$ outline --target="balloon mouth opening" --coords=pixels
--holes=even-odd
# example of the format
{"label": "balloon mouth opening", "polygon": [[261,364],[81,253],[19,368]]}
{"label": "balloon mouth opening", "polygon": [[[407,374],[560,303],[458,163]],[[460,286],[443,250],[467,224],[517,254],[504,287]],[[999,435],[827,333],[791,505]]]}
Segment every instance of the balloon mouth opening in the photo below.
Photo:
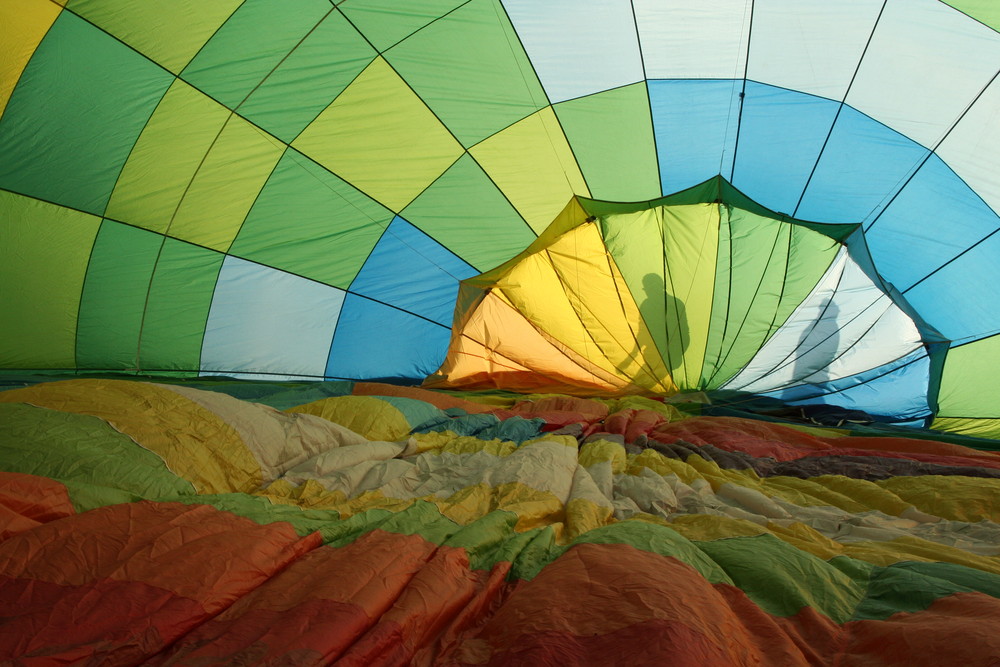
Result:
{"label": "balloon mouth opening", "polygon": [[858,225],[826,225],[793,219],[754,203],[720,177],[662,199],[628,203],[574,198],[529,248],[504,264],[461,283],[447,359],[425,382],[425,387],[560,392],[590,395],[674,395],[679,393],[724,390],[772,396],[791,401],[832,400],[854,387],[926,359],[927,351],[916,323],[868,270],[864,255],[850,243]]}

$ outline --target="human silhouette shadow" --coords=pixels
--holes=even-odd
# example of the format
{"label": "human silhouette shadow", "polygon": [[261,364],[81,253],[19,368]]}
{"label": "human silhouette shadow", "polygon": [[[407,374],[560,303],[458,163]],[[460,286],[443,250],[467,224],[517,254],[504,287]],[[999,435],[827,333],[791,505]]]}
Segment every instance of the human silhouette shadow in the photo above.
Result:
{"label": "human silhouette shadow", "polygon": [[[650,369],[652,360],[661,359],[668,368],[675,383],[677,382],[678,369],[684,369],[684,353],[690,343],[685,303],[667,291],[662,276],[656,273],[648,273],[643,278],[643,295],[639,309],[647,328],[651,334],[650,341],[644,344],[637,339],[631,357],[645,367]],[[660,350],[656,342],[658,338],[666,341],[666,349]],[[661,321],[665,335],[658,336],[654,328],[660,326]],[[662,381],[663,377],[656,380]]]}
{"label": "human silhouette shadow", "polygon": [[833,379],[830,364],[836,359],[840,336],[839,307],[831,300],[812,327],[808,327],[803,333],[799,341],[793,374],[794,384],[821,384]]}

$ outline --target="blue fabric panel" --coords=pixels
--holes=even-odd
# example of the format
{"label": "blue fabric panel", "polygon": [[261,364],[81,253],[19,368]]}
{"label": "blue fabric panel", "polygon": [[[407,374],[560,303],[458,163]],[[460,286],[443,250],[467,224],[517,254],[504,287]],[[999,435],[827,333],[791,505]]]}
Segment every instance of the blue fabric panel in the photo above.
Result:
{"label": "blue fabric panel", "polygon": [[644,77],[632,8],[629,0],[505,0],[503,4],[514,27],[550,100],[554,103],[641,81]]}
{"label": "blue fabric panel", "polygon": [[333,340],[326,372],[327,377],[369,380],[388,378],[421,379],[437,370],[444,359],[450,338],[450,328],[426,320],[404,311],[349,293],[345,301]]}
{"label": "blue fabric panel", "polygon": [[415,313],[450,327],[452,322],[459,281],[480,273],[441,245],[405,220],[397,216],[386,230],[352,283],[350,291],[372,298]]}
{"label": "blue fabric panel", "polygon": [[839,103],[825,99],[749,81],[745,95],[733,180],[733,185],[759,203],[775,211],[791,215],[801,195],[835,118]]}
{"label": "blue fabric panel", "polygon": [[693,186],[719,174],[729,178],[731,169],[738,116],[738,97],[742,82],[711,80],[654,80],[648,82],[653,126],[660,169],[662,192],[669,194]]}
{"label": "blue fabric panel", "polygon": [[1000,227],[1000,217],[975,194],[941,159],[934,155],[916,174],[865,234],[869,250],[884,279],[903,291]]}
{"label": "blue fabric panel", "polygon": [[1000,310],[995,306],[1000,280],[1000,233],[991,237],[946,266],[923,282],[904,292],[905,297],[930,325],[938,329],[946,339],[963,343],[997,333],[1000,329]]}
{"label": "blue fabric panel", "polygon": [[930,373],[930,360],[925,350],[921,349],[889,364],[851,376],[826,383],[811,385],[802,385],[764,394],[792,404],[824,404],[860,410],[872,415],[887,417],[894,421],[903,421],[923,418],[931,414],[927,396]]}
{"label": "blue fabric panel", "polygon": [[927,155],[928,150],[900,134],[845,105],[839,117],[795,217],[821,222],[854,223],[870,221],[888,201],[887,193],[893,193],[907,178]]}

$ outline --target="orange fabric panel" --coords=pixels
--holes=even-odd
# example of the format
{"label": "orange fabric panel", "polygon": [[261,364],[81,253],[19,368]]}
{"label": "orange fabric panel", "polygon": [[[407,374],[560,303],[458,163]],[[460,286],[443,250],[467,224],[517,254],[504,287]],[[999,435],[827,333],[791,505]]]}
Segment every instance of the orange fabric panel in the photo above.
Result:
{"label": "orange fabric panel", "polygon": [[0,472],[0,541],[19,533],[60,518],[71,516],[76,513],[65,486],[56,480],[25,474],[5,472]]}

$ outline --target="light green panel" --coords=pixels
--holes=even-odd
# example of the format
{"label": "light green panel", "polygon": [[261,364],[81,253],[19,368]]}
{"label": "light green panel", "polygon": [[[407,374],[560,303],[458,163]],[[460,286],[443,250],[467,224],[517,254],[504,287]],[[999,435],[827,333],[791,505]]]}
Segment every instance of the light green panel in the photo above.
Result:
{"label": "light green panel", "polygon": [[175,218],[169,228],[169,235],[224,252],[231,245],[256,198],[286,148],[284,144],[264,133],[235,114],[230,118],[200,165],[178,208]]}
{"label": "light green panel", "polygon": [[155,233],[106,220],[102,225],[95,242],[80,300],[79,325],[77,331],[77,366],[81,368],[102,369],[135,369],[140,327],[153,269],[163,238]]}
{"label": "light green panel", "polygon": [[535,235],[471,157],[465,154],[456,163],[400,214],[478,270],[485,271],[514,257],[534,240]]}
{"label": "light green panel", "polygon": [[383,231],[394,217],[393,213],[296,151],[289,149],[282,158],[251,210],[229,253],[345,289],[349,286]]}
{"label": "light green panel", "polygon": [[994,0],[942,0],[942,1],[988,26],[997,31],[1000,31],[1000,5]]}
{"label": "light green panel", "polygon": [[398,0],[352,0],[340,4],[339,9],[367,38],[378,50],[383,51],[400,41],[451,10],[463,4],[467,0],[409,0],[402,6]]}
{"label": "light green panel", "polygon": [[464,146],[469,147],[547,105],[547,99],[498,0],[473,0],[434,22],[383,55]]}
{"label": "light green panel", "polygon": [[197,0],[173,0],[169,2],[135,2],[131,0],[69,0],[68,8],[174,73],[179,73],[203,45],[241,4],[244,0],[215,0],[208,2]]}
{"label": "light green panel", "polygon": [[112,196],[106,216],[222,251],[227,250],[257,195],[286,146],[179,80],[170,89],[134,148]]}
{"label": "light green panel", "polygon": [[683,390],[702,389],[701,377],[711,319],[716,275],[720,209],[712,203],[664,208],[663,223],[663,250],[666,260],[665,284],[667,292],[666,304],[668,335],[668,364],[672,369],[675,382]]}
{"label": "light green panel", "polygon": [[240,107],[239,113],[286,142],[291,142],[378,54],[339,12],[333,12],[328,15],[281,63],[263,82]]}
{"label": "light green panel", "polygon": [[829,266],[840,246],[830,238],[807,228],[731,207],[722,207],[718,264],[712,323],[709,331],[703,382],[705,388],[716,388],[740,371],[810,292]]}
{"label": "light green panel", "polygon": [[703,383],[706,388],[715,388],[730,378],[744,366],[760,348],[760,338],[754,335],[765,320],[770,323],[775,311],[770,301],[774,294],[760,292],[763,287],[784,276],[789,241],[788,226],[771,219],[726,206],[720,206],[720,237],[726,237],[719,246],[712,324],[708,338]]}
{"label": "light green panel", "polygon": [[662,195],[646,83],[635,84],[556,104],[554,108],[594,198],[615,201],[639,201],[657,198]]}
{"label": "light green panel", "polygon": [[202,341],[216,281],[225,255],[169,238],[165,242],[155,268],[145,315],[142,325],[139,344],[139,370],[158,370],[195,371],[199,369]]}
{"label": "light green panel", "polygon": [[107,208],[107,217],[162,233],[166,231],[195,174],[230,115],[229,111],[179,79],[168,90],[135,145],[121,173]]}
{"label": "light green panel", "polygon": [[699,389],[707,339],[711,320],[716,270],[719,227],[719,207],[712,203],[653,208],[632,213],[607,215],[602,218],[605,242],[625,278],[675,383],[683,390]]}
{"label": "light green panel", "polygon": [[297,46],[333,9],[328,0],[247,0],[217,31],[182,72],[184,79],[230,108],[235,109]]}
{"label": "light green panel", "polygon": [[938,397],[938,414],[942,417],[965,417],[1000,418],[1000,402],[996,401],[998,378],[994,375],[984,373],[983,368],[1000,368],[1000,336],[993,336],[948,350],[943,366]]}
{"label": "light green panel", "polygon": [[657,347],[658,356],[667,361],[667,320],[664,305],[666,298],[662,233],[662,207],[634,213],[614,214],[600,217],[600,225],[605,244],[612,256],[639,308],[645,323]]}
{"label": "light green panel", "polygon": [[74,368],[77,318],[81,290],[92,246],[101,222],[100,218],[0,190],[0,367],[25,369]]}
{"label": "light green panel", "polygon": [[295,148],[357,187],[393,211],[400,211],[456,161],[463,151],[461,147],[433,114],[382,58],[376,58],[352,84],[305,129],[293,143]]}

